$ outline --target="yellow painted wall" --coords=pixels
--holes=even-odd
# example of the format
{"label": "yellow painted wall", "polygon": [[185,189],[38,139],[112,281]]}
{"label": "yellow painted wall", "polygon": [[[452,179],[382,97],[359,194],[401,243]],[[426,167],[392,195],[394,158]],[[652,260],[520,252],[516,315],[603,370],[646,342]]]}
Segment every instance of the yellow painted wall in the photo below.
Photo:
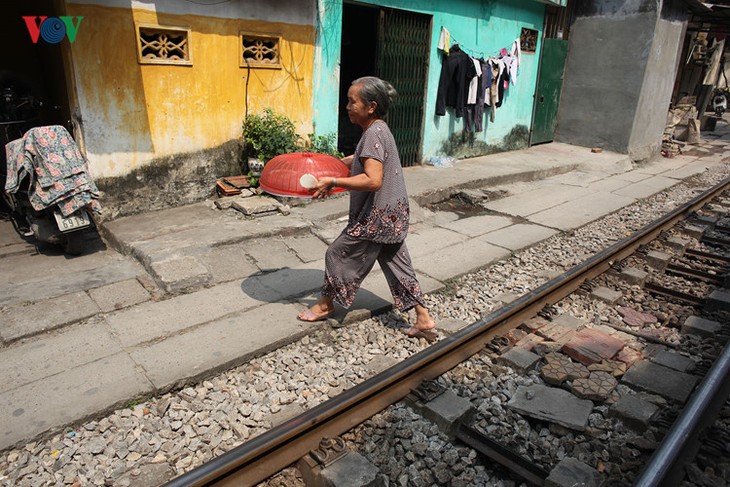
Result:
{"label": "yellow painted wall", "polygon": [[[246,69],[239,66],[239,31],[281,34],[282,38],[280,46],[281,69],[251,68],[248,88],[248,113],[257,113],[269,107],[292,118],[303,136],[312,131],[312,89],[315,33],[313,26],[248,20],[158,13],[151,11],[77,4],[67,4],[66,15],[84,17],[75,41],[70,46],[87,155],[96,177],[122,176],[156,158],[211,148],[241,136],[241,125],[246,108]],[[191,27],[192,66],[138,64],[135,22]]]}

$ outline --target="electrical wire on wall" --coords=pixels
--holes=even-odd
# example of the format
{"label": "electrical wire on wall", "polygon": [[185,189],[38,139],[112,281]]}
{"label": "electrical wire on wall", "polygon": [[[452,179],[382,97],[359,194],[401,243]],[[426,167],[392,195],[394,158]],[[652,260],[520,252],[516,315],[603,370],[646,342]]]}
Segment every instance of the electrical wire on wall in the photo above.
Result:
{"label": "electrical wire on wall", "polygon": [[248,117],[248,89],[250,77],[250,61],[247,57],[245,59],[247,66],[247,73],[245,79],[246,80],[245,87],[245,119],[249,118]]}
{"label": "electrical wire on wall", "polygon": [[[250,77],[250,60],[246,58],[245,59],[247,67],[247,73],[245,77],[245,97],[244,101],[245,105],[245,113],[244,124],[248,117],[248,89]],[[244,155],[244,159],[247,160],[245,154],[246,150],[246,146],[245,133],[244,134],[243,147]]]}

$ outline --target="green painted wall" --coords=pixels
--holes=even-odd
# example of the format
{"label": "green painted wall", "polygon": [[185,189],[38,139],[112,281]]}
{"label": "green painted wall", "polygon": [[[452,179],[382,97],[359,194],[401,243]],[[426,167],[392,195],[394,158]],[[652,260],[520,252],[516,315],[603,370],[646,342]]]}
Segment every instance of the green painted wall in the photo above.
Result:
{"label": "green painted wall", "polygon": [[[435,115],[436,96],[443,58],[437,49],[441,26],[445,26],[464,49],[487,56],[494,55],[503,47],[508,47],[518,38],[523,27],[537,30],[542,34],[545,4],[532,0],[367,0],[362,3],[412,11],[433,16],[428,80],[423,152],[424,161],[440,152],[442,146],[452,134],[462,133],[464,120],[454,117],[451,108],[443,118]],[[319,14],[315,88],[314,102],[315,130],[320,134],[337,131],[337,113],[342,11],[341,0],[318,0]],[[495,122],[486,119],[484,131],[476,135],[478,141],[499,145],[514,127],[520,125],[530,128],[531,123],[540,49],[539,43],[536,53],[523,54],[516,86],[510,85],[506,100],[497,111]]]}
{"label": "green painted wall", "polygon": [[314,132],[318,135],[326,135],[330,133],[337,133],[340,73],[340,58],[342,34],[342,21],[343,7],[342,0],[317,0],[317,18],[315,22],[316,31],[313,94],[312,98],[313,106],[313,124]]}

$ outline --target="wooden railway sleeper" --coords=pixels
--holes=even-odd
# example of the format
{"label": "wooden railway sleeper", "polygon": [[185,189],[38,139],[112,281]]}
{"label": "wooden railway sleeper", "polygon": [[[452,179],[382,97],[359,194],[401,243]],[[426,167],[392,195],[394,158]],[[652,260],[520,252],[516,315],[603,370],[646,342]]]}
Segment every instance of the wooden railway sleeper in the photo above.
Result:
{"label": "wooden railway sleeper", "polygon": [[685,293],[665,287],[655,283],[649,282],[644,285],[645,289],[651,293],[660,296],[671,299],[673,299],[692,306],[704,307],[707,299],[686,293]]}
{"label": "wooden railway sleeper", "polygon": [[491,439],[473,427],[462,423],[457,430],[456,438],[481,454],[495,461],[521,477],[533,485],[543,485],[545,480],[550,475],[543,468],[527,460],[515,452],[503,445]]}
{"label": "wooden railway sleeper", "polygon": [[730,257],[723,256],[718,254],[707,252],[702,251],[694,249],[687,249],[685,252],[685,256],[691,256],[703,259],[711,260],[728,264],[730,264]]}
{"label": "wooden railway sleeper", "polygon": [[688,267],[672,263],[668,263],[666,270],[667,272],[686,277],[716,284],[722,284],[725,280],[723,276],[712,274]]}
{"label": "wooden railway sleeper", "polygon": [[716,225],[715,223],[714,230],[715,230],[722,233],[729,234],[730,234],[730,227],[717,223]]}
{"label": "wooden railway sleeper", "polygon": [[686,253],[680,261],[678,265],[685,265],[697,270],[707,273],[723,280],[727,278],[728,271],[730,270],[726,265],[722,265],[721,261],[708,261],[708,259],[703,259]]}
{"label": "wooden railway sleeper", "polygon": [[700,240],[703,243],[711,245],[720,246],[726,248],[730,247],[730,240],[714,237],[703,236]]}

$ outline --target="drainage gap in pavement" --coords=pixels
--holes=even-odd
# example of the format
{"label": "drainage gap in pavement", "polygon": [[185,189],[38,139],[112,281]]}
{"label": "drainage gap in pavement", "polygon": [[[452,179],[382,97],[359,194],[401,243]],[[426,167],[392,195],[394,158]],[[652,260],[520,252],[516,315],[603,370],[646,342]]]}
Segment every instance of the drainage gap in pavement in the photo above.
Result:
{"label": "drainage gap in pavement", "polygon": [[461,218],[483,215],[491,213],[484,205],[484,203],[509,196],[509,192],[502,190],[488,190],[478,189],[476,190],[463,190],[453,194],[447,199],[427,206],[430,210],[455,213]]}

